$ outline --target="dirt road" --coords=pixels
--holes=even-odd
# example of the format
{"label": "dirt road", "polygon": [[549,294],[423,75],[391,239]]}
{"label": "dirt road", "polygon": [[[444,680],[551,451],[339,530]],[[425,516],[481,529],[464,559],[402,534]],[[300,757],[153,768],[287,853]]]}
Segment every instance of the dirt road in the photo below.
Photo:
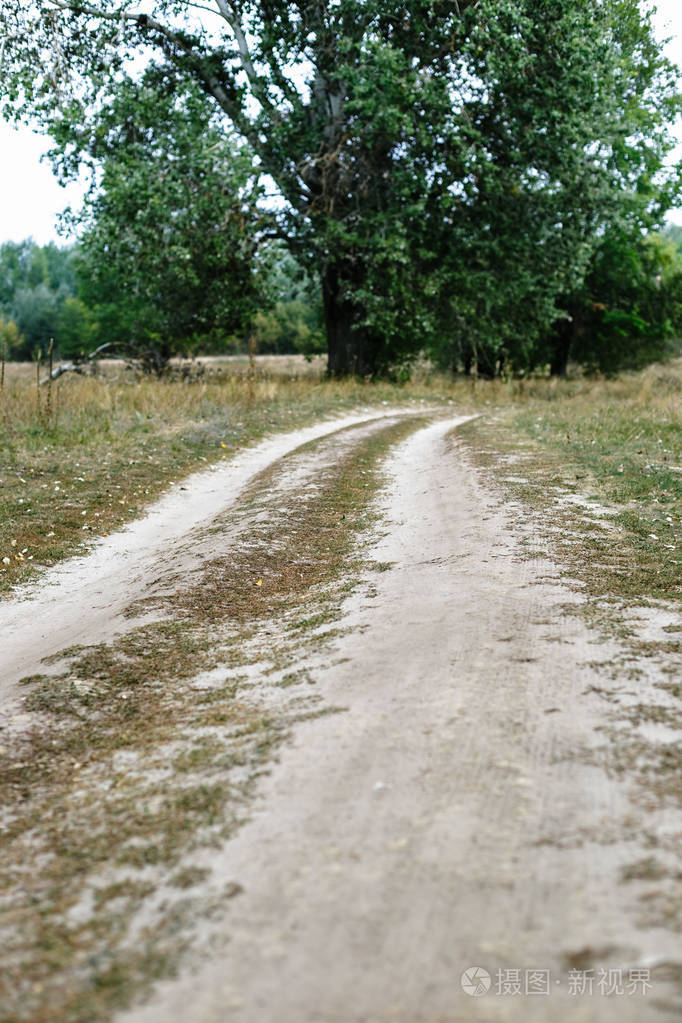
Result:
{"label": "dirt road", "polygon": [[[389,464],[393,482],[384,504],[384,534],[374,554],[395,567],[374,577],[369,592],[347,609],[350,632],[337,643],[334,665],[319,668],[317,680],[327,700],[348,710],[301,726],[264,785],[252,821],[214,858],[213,869],[245,889],[222,922],[229,941],[221,953],[161,987],[149,1005],[121,1017],[122,1023],[234,1021],[240,1023],[349,1023],[390,1020],[412,1023],[488,1020],[594,1021],[676,1019],[682,1005],[668,979],[682,961],[679,933],[638,920],[635,892],[622,883],[623,870],[650,854],[650,836],[680,835],[680,815],[630,801],[628,783],[608,775],[603,751],[604,701],[589,688],[600,684],[592,662],[604,662],[614,653],[564,609],[576,596],[560,583],[551,565],[522,556],[506,509],[471,476],[448,435],[452,425],[440,420],[403,443]],[[490,976],[490,990],[479,998],[465,992],[461,975],[477,966]]]}
{"label": "dirt road", "polygon": [[[342,635],[312,664],[319,695],[336,712],[300,722],[261,786],[250,819],[231,841],[203,856],[216,882],[233,884],[240,893],[204,926],[212,932],[213,953],[188,958],[175,979],[160,982],[147,1003],[119,1015],[119,1023],[462,1023],[509,1021],[622,1023],[678,1019],[681,1013],[682,945],[678,919],[653,911],[662,898],[676,898],[679,889],[641,868],[653,855],[679,869],[682,817],[676,807],[642,797],[631,777],[613,771],[610,707],[601,694],[604,670],[619,652],[568,612],[579,598],[549,561],[524,553],[536,527],[521,521],[467,466],[453,431],[455,420],[437,419],[398,445],[386,465],[390,481],[380,500],[381,517],[371,557],[391,570],[368,572],[361,589],[345,603]],[[313,435],[279,440],[258,455],[263,465]],[[140,571],[122,568],[121,578],[146,578]],[[16,650],[12,676],[27,667]],[[170,502],[166,522],[178,524]],[[136,594],[122,586],[120,602]],[[112,613],[101,617],[102,636]]]}
{"label": "dirt road", "polygon": [[76,643],[94,643],[111,638],[127,628],[122,613],[131,602],[145,594],[162,572],[166,575],[189,570],[196,554],[196,530],[213,522],[214,518],[236,504],[247,485],[263,470],[297,448],[330,434],[361,424],[383,420],[389,414],[365,411],[265,440],[236,457],[194,475],[171,490],[142,518],[98,543],[93,551],[82,557],[70,559],[49,572],[40,587],[30,586],[15,600],[0,603],[0,633],[3,637],[2,672],[0,679],[0,717],[10,721],[17,714],[17,680],[43,669],[43,660]]}

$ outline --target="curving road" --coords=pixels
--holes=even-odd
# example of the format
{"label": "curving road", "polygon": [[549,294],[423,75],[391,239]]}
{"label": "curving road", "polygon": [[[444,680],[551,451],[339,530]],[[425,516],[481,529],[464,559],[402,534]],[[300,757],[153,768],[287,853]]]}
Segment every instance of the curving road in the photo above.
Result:
{"label": "curving road", "polygon": [[637,889],[623,884],[623,869],[651,854],[651,836],[682,835],[679,811],[638,801],[628,781],[611,773],[603,729],[609,722],[597,668],[618,653],[614,645],[598,641],[565,607],[577,599],[548,561],[526,556],[521,541],[534,539],[534,525],[512,514],[468,467],[452,433],[454,421],[437,420],[399,445],[388,463],[391,482],[383,498],[384,523],[372,556],[395,567],[376,574],[346,608],[347,632],[337,640],[333,658],[317,666],[317,689],[344,712],[301,723],[262,787],[252,818],[212,859],[215,876],[243,887],[218,924],[218,950],[157,987],[149,1003],[119,1016],[119,1023],[470,1023],[477,1021],[630,1023],[681,1018],[680,990],[669,978],[682,975],[680,934],[638,912]]}

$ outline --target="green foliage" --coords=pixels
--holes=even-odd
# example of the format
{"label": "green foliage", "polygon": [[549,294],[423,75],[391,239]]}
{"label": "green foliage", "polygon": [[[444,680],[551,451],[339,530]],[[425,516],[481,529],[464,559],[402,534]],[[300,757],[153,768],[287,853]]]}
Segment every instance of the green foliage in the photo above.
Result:
{"label": "green foliage", "polygon": [[12,342],[12,357],[18,359],[30,359],[36,350],[47,351],[51,339],[55,340],[57,348],[61,350],[60,323],[65,304],[74,299],[77,288],[74,267],[75,251],[73,247],[60,248],[52,243],[41,247],[28,238],[20,243],[8,242],[0,245],[0,314],[15,321],[19,335]]}
{"label": "green foliage", "polygon": [[57,320],[57,336],[60,355],[65,358],[72,358],[82,355],[86,355],[93,350],[97,327],[93,313],[80,298],[70,296],[65,299],[61,306]]}
{"label": "green foliage", "polygon": [[14,318],[18,324],[24,338],[23,346],[14,352],[18,359],[29,359],[36,350],[47,351],[50,341],[54,334],[57,321],[59,303],[57,295],[43,282],[34,287],[23,288],[15,293],[11,309]]}
{"label": "green foliage", "polygon": [[682,225],[676,224],[668,224],[664,232],[665,238],[671,243],[678,252],[682,252]]}
{"label": "green foliage", "polygon": [[316,320],[315,312],[310,306],[298,301],[277,302],[274,307],[264,312],[258,312],[253,319],[252,331],[259,354],[277,354],[293,352],[308,355],[316,354],[323,351],[323,337]]}
{"label": "green foliage", "polygon": [[498,22],[478,27],[473,42],[481,56],[475,71],[487,88],[467,136],[487,150],[489,160],[479,162],[462,198],[470,207],[465,219],[453,216],[453,230],[465,228],[456,245],[444,251],[458,262],[446,279],[457,288],[447,304],[443,340],[432,349],[440,362],[490,375],[500,369],[527,370],[551,361],[545,342],[550,325],[574,315],[573,295],[580,292],[605,233],[616,232],[639,238],[643,229],[656,225],[680,191],[679,170],[661,168],[673,143],[669,128],[679,106],[674,75],[653,39],[649,19],[636,4],[624,2],[599,5],[554,3],[508,6]]}
{"label": "green foliage", "polygon": [[634,238],[613,232],[605,237],[593,257],[583,287],[571,297],[571,321],[562,328],[570,343],[563,355],[583,364],[587,369],[610,373],[623,369],[635,369],[673,353],[675,349],[671,342],[682,334],[682,259],[673,244],[657,233]]}
{"label": "green foliage", "polygon": [[322,307],[319,289],[306,272],[280,244],[265,246],[260,255],[263,274],[267,284],[267,306],[257,312],[251,324],[251,330],[258,352],[262,354],[298,353],[310,356],[324,352],[324,338],[322,326]]}
{"label": "green foliage", "polygon": [[115,99],[100,114],[87,142],[91,156],[101,162],[101,182],[90,194],[78,221],[83,231],[80,244],[79,278],[82,298],[93,308],[99,321],[98,342],[115,341],[155,369],[162,368],[170,355],[216,344],[220,337],[244,329],[260,299],[261,286],[254,258],[263,219],[256,206],[259,190],[254,180],[251,155],[216,124],[204,96],[193,86],[179,91],[172,79],[156,69],[149,69],[141,81],[121,81]]}
{"label": "green foliage", "polygon": [[12,320],[6,320],[0,317],[0,355],[4,355],[5,359],[12,359],[16,358],[23,345],[23,338],[20,333],[16,323]]}
{"label": "green foliage", "polygon": [[35,288],[40,285],[49,285],[47,258],[44,251],[31,240],[28,239],[19,243],[7,242],[0,245],[0,302],[5,308],[11,303],[16,292],[21,289]]}
{"label": "green foliage", "polygon": [[60,248],[53,243],[40,247],[31,238],[17,243],[9,241],[0,245],[0,306],[7,307],[11,305],[17,292],[21,290],[33,289],[43,285],[52,292],[61,295],[74,295],[76,288],[74,261],[75,251],[72,246]]}
{"label": "green foliage", "polygon": [[[290,0],[257,0],[247,5],[219,4],[220,15],[205,5],[157,0],[153,17],[97,0],[85,7],[75,0],[46,0],[37,7],[6,0],[0,20],[5,36],[4,111],[38,116],[56,138],[55,161],[66,176],[84,159],[104,160],[109,194],[137,196],[139,204],[125,212],[144,240],[140,251],[127,237],[107,232],[117,254],[106,291],[126,280],[125,295],[134,293],[138,335],[193,333],[192,317],[177,315],[177,330],[160,311],[174,289],[180,310],[196,303],[197,279],[191,246],[169,246],[163,231],[156,232],[168,284],[152,295],[144,260],[135,279],[123,269],[149,253],[155,222],[165,225],[169,208],[183,222],[183,185],[173,169],[183,163],[183,142],[203,115],[192,111],[185,130],[164,102],[140,118],[133,111],[128,61],[156,59],[186,105],[189,81],[208,95],[256,156],[260,171],[276,183],[281,201],[275,215],[292,251],[321,282],[331,372],[374,373],[410,357],[424,347],[448,364],[475,362],[490,373],[503,361],[514,369],[532,366],[543,357],[548,331],[582,283],[593,253],[608,229],[655,227],[679,192],[679,172],[662,170],[671,142],[669,126],[678,109],[676,74],[653,37],[649,14],[634,0],[464,0],[436,5],[419,0],[341,0],[302,7]],[[213,247],[213,216],[208,199],[204,204],[210,265],[221,263]],[[131,157],[144,151],[157,172],[154,182]],[[102,222],[123,223],[112,207],[101,206]],[[104,252],[104,234],[92,250]],[[168,167],[168,187],[159,171]]]}

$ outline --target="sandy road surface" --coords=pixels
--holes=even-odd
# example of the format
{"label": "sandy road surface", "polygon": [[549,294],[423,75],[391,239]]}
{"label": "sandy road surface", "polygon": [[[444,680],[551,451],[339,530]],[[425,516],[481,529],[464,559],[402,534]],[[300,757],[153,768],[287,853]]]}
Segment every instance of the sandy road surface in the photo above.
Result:
{"label": "sandy road surface", "polygon": [[[681,1018],[680,992],[664,979],[682,960],[681,935],[637,914],[636,887],[621,884],[621,870],[646,856],[652,841],[678,841],[682,835],[680,812],[635,801],[627,781],[610,775],[603,750],[604,703],[589,687],[598,683],[595,665],[614,654],[563,607],[575,598],[547,562],[521,558],[509,515],[464,466],[446,422],[438,421],[401,444],[390,461],[393,482],[385,499],[386,532],[373,554],[395,568],[375,575],[369,588],[347,608],[351,631],[338,640],[333,663],[320,664],[316,681],[326,699],[347,711],[302,724],[264,784],[252,819],[212,860],[216,874],[244,886],[219,925],[227,939],[224,950],[158,987],[150,1003],[120,1016],[120,1023],[308,1023],[453,1023],[461,1021],[643,1021]],[[459,979],[468,967],[484,967],[492,979],[489,992],[479,998],[466,994]],[[651,970],[652,988],[631,987],[637,970]]]}
{"label": "sandy road surface", "polygon": [[158,501],[144,517],[99,542],[91,553],[71,559],[49,571],[38,586],[30,585],[17,599],[0,603],[0,634],[3,638],[0,672],[0,724],[10,722],[17,715],[17,680],[46,669],[42,661],[68,646],[107,640],[126,627],[120,613],[134,600],[147,594],[162,568],[167,575],[175,565],[185,567],[185,542],[196,530],[233,505],[256,474],[299,446],[355,425],[385,418],[391,410],[379,413],[366,410],[290,433],[278,435],[242,452],[235,458],[188,477]]}
{"label": "sandy road surface", "polygon": [[[160,983],[147,1003],[120,1015],[119,1023],[471,1023],[482,1021],[599,1023],[671,1020],[681,1017],[682,915],[644,913],[641,898],[653,893],[647,881],[622,882],[623,872],[664,852],[681,872],[682,818],[677,807],[640,799],[631,778],[614,775],[609,752],[609,706],[599,694],[603,666],[618,653],[565,611],[577,599],[548,561],[523,555],[522,540],[533,540],[533,525],[519,521],[466,465],[452,429],[456,421],[439,419],[397,446],[387,464],[390,476],[372,558],[393,564],[391,571],[373,571],[345,608],[345,630],[312,666],[323,703],[343,711],[300,722],[262,786],[250,821],[224,846],[207,854],[216,884],[240,885],[243,891],[205,925],[216,937],[211,955],[189,956],[176,979]],[[318,458],[337,459],[354,436],[331,436],[337,429],[376,420],[359,431],[383,429],[376,415],[363,413],[268,441],[212,471],[188,479],[139,522],[99,545],[93,553],[49,573],[32,599],[0,605],[6,722],[16,721],[16,680],[66,644],[100,641],[127,627],[120,613],[132,600],[202,559],[202,529],[224,514],[256,473],[291,451],[290,461],[280,464],[281,487],[310,478]],[[461,974],[476,966],[490,975],[490,989],[479,998],[465,993]],[[319,450],[294,451],[299,444],[330,435]]]}

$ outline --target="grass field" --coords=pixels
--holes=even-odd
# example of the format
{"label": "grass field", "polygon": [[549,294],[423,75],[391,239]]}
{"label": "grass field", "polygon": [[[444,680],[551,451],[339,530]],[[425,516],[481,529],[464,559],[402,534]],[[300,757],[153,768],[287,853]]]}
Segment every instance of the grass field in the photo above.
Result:
{"label": "grass field", "polygon": [[483,413],[464,433],[476,462],[489,466],[521,460],[524,472],[495,475],[512,497],[572,518],[589,533],[585,507],[608,504],[619,537],[603,553],[612,568],[595,573],[593,584],[621,595],[679,597],[680,523],[682,512],[682,361],[609,380],[458,381],[422,371],[407,385],[327,380],[301,360],[264,358],[251,373],[246,360],[210,360],[202,377],[172,380],[139,379],[109,366],[102,377],[63,376],[50,389],[36,387],[33,366],[9,366],[0,407],[0,596],[35,575],[38,567],[53,564],[140,514],[161,491],[178,483],[190,472],[225,457],[266,434],[291,429],[353,408],[425,403]]}
{"label": "grass field", "polygon": [[368,404],[446,401],[447,397],[427,381],[407,391],[386,385],[368,386],[356,382],[328,383],[301,359],[295,376],[289,372],[289,361],[265,360],[254,375],[248,372],[248,361],[225,361],[197,379],[141,380],[110,368],[101,378],[67,375],[54,382],[51,395],[46,387],[36,388],[35,371],[28,365],[10,366],[0,404],[0,595],[35,575],[38,566],[50,565],[78,551],[92,539],[108,533],[139,514],[163,489],[178,484],[184,475],[233,454],[243,446],[276,431],[291,430],[326,416]]}
{"label": "grass field", "polygon": [[678,362],[614,380],[557,383],[553,397],[529,397],[523,385],[517,385],[519,401],[497,409],[460,431],[471,449],[474,463],[494,471],[495,482],[512,499],[539,512],[553,539],[551,554],[562,561],[593,597],[632,603],[650,598],[679,601],[682,595],[682,364]]}

